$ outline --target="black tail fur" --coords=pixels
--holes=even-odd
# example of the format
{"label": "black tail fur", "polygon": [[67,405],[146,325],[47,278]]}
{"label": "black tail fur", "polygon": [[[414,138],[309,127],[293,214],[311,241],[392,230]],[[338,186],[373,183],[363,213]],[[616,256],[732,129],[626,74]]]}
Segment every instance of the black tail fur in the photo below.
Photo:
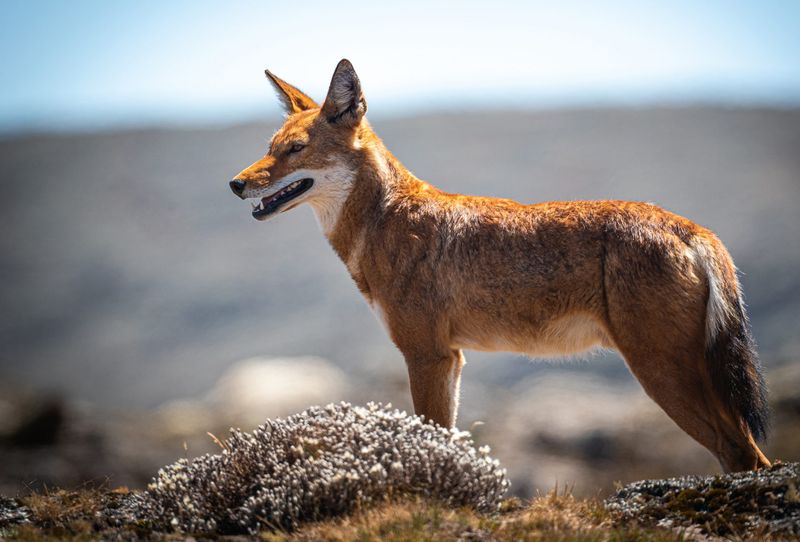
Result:
{"label": "black tail fur", "polygon": [[762,373],[761,364],[755,349],[755,344],[751,334],[748,320],[742,299],[738,295],[728,301],[734,309],[724,326],[708,344],[706,350],[706,359],[709,365],[713,382],[717,392],[727,403],[733,414],[742,417],[756,441],[761,441],[766,438],[769,426],[769,412],[766,387]]}

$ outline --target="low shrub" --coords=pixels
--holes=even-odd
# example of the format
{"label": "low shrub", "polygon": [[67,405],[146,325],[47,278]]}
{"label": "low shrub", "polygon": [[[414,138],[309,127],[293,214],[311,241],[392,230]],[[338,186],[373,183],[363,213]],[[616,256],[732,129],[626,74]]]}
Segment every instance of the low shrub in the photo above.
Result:
{"label": "low shrub", "polygon": [[310,408],[299,414],[265,423],[251,433],[232,429],[220,455],[207,454],[192,460],[183,459],[160,470],[146,491],[135,498],[136,515],[158,527],[190,532],[251,533],[270,529],[292,530],[302,523],[346,514],[365,505],[407,496],[419,496],[433,499],[449,506],[468,506],[480,511],[496,511],[509,485],[505,470],[489,454],[488,446],[476,449],[469,433],[451,430],[427,423],[421,418],[373,402],[364,407],[341,403]]}

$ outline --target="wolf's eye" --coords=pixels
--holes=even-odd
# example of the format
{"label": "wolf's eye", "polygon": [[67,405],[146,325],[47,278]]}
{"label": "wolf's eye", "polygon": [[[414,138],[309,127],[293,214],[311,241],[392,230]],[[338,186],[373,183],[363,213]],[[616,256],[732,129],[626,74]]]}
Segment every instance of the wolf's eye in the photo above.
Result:
{"label": "wolf's eye", "polygon": [[301,143],[295,143],[289,149],[287,154],[291,154],[296,153],[300,151],[304,148],[305,148],[305,145]]}

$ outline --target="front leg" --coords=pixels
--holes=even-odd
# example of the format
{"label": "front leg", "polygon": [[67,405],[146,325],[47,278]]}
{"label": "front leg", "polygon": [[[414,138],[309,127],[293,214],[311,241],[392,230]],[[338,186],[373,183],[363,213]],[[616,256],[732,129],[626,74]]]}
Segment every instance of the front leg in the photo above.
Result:
{"label": "front leg", "polygon": [[419,354],[405,356],[408,370],[411,390],[415,413],[424,416],[428,419],[450,429],[455,426],[458,405],[461,370],[464,363],[464,358],[461,350],[450,350],[448,354],[442,355],[420,356]]}

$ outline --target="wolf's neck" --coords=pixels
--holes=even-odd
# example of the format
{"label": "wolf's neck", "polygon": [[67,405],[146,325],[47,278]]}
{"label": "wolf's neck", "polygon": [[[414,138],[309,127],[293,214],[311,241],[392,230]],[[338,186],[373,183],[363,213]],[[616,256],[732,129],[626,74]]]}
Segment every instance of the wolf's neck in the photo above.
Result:
{"label": "wolf's neck", "polygon": [[335,251],[353,274],[354,261],[360,259],[362,249],[368,232],[374,231],[381,217],[397,198],[410,191],[414,185],[420,183],[379,141],[364,149],[363,159],[358,169],[352,172],[351,181],[347,195],[343,197],[337,212],[326,215],[324,210],[320,205],[315,205],[315,211],[325,234]]}

